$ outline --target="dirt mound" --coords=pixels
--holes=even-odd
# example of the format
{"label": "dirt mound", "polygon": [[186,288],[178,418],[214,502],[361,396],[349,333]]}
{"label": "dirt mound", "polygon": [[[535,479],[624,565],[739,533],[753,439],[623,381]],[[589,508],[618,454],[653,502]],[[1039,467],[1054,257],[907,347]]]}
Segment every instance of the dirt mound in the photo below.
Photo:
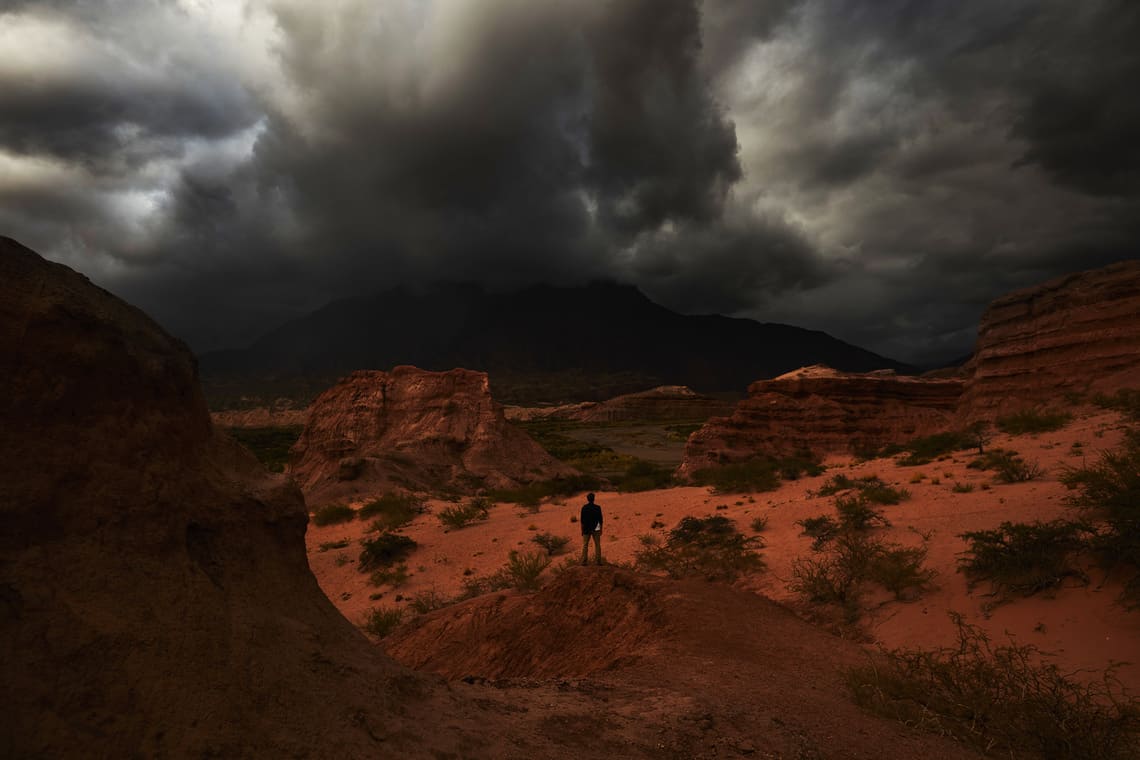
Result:
{"label": "dirt mound", "polygon": [[525,433],[506,422],[501,407],[491,398],[487,374],[463,369],[437,373],[401,365],[390,372],[358,370],[318,397],[311,406],[308,423],[292,451],[290,471],[311,504],[378,493],[394,486],[434,490],[449,488],[472,490],[479,487],[501,488],[575,474],[574,470],[554,459]]}
{"label": "dirt mound", "polygon": [[965,419],[991,417],[1043,403],[1056,403],[1068,392],[1110,391],[1140,385],[1140,277],[1140,261],[1128,261],[1089,271],[1072,274],[1006,295],[994,301],[982,316],[975,353],[970,363],[971,377],[962,401],[961,416]]}
{"label": "dirt mound", "polygon": [[[840,669],[867,662],[860,646],[820,631],[771,601],[749,592],[697,581],[677,582],[613,567],[570,567],[532,597],[495,593],[425,615],[384,640],[386,650],[399,661],[451,678],[533,678],[590,676],[605,682],[653,690],[655,708],[674,715],[679,729],[675,757],[715,757],[759,753],[763,756],[858,758],[972,757],[951,744],[863,714],[849,699]],[[625,708],[613,704],[598,720]]]}
{"label": "dirt mound", "polygon": [[896,375],[892,372],[848,373],[817,365],[751,384],[748,398],[740,402],[730,416],[713,418],[689,438],[679,473],[687,476],[702,468],[749,459],[756,456],[789,454],[805,449],[817,454],[851,451],[852,447],[876,447],[949,428],[964,382],[958,379],[930,379]]}
{"label": "dirt mound", "polygon": [[670,385],[657,387],[646,391],[623,395],[601,402],[588,402],[548,407],[506,407],[505,412],[509,420],[529,421],[548,419],[568,420],[586,422],[667,421],[701,420],[716,414],[730,413],[734,404],[701,394],[685,386]]}

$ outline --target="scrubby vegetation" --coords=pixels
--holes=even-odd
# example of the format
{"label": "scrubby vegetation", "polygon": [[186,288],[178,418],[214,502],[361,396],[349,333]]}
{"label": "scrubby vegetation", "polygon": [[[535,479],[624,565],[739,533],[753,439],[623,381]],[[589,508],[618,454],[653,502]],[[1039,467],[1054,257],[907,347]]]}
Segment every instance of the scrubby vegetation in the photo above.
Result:
{"label": "scrubby vegetation", "polygon": [[960,615],[951,615],[958,629],[958,645],[931,651],[899,649],[884,652],[880,661],[848,671],[847,681],[856,702],[867,710],[940,735],[947,736],[997,757],[1032,757],[1077,760],[1124,760],[1140,756],[1140,701],[1124,692],[1109,669],[1098,680],[1085,684],[1064,673],[1036,647],[1011,643],[995,647],[981,629],[965,623]]}
{"label": "scrubby vegetation", "polygon": [[406,558],[418,545],[416,541],[404,535],[389,532],[385,532],[372,539],[366,539],[361,542],[363,549],[359,559],[358,568],[362,572],[367,571],[380,567],[389,567]]}
{"label": "scrubby vegetation", "polygon": [[288,462],[289,451],[298,439],[304,427],[296,424],[295,426],[261,427],[251,428],[233,427],[225,429],[228,434],[251,451],[266,468],[273,472],[283,472]]}
{"label": "scrubby vegetation", "polygon": [[599,478],[591,475],[578,475],[569,477],[531,483],[512,489],[499,490],[489,493],[489,499],[498,502],[513,503],[536,510],[544,499],[573,495],[584,491],[599,490],[602,482]]}
{"label": "scrubby vegetation", "polygon": [[313,524],[321,527],[350,521],[355,518],[356,512],[350,507],[343,505],[331,505],[317,509],[313,514],[312,519]]}
{"label": "scrubby vegetation", "polygon": [[448,606],[451,602],[433,588],[416,594],[409,602],[409,608],[417,614],[424,614]]}
{"label": "scrubby vegetation", "polygon": [[759,457],[744,461],[701,469],[693,473],[692,480],[695,485],[711,487],[715,493],[750,493],[774,490],[779,487],[781,479],[794,480],[805,475],[812,476],[822,474],[823,468],[810,452],[799,452],[794,456],[776,459],[767,457]]}
{"label": "scrubby vegetation", "polygon": [[387,585],[394,588],[404,585],[410,576],[406,563],[401,563],[393,567],[381,567],[372,571],[369,578],[369,583],[374,586],[382,586]]}
{"label": "scrubby vegetation", "polygon": [[997,592],[1030,595],[1060,586],[1066,578],[1087,579],[1076,563],[1076,558],[1086,546],[1090,527],[1082,523],[1059,519],[1049,522],[1019,523],[1003,522],[997,529],[968,532],[959,535],[969,544],[959,561],[958,571],[966,576],[971,588],[984,581],[990,583]]}
{"label": "scrubby vegetation", "polygon": [[1131,605],[1140,606],[1140,431],[1128,430],[1120,450],[1103,453],[1098,461],[1091,466],[1067,470],[1060,478],[1066,486],[1078,492],[1069,499],[1069,504],[1087,511],[1092,518],[1103,523],[1091,540],[1090,546],[1109,570],[1123,572],[1125,576],[1124,600]]}
{"label": "scrubby vegetation", "polygon": [[673,484],[673,473],[669,470],[644,460],[636,460],[628,466],[622,476],[614,479],[618,490],[622,492],[638,492],[666,488]]}
{"label": "scrubby vegetation", "polygon": [[367,613],[362,624],[365,631],[379,638],[383,638],[389,635],[402,621],[404,613],[402,609],[389,607],[390,608],[374,608]]}
{"label": "scrubby vegetation", "polygon": [[412,494],[389,492],[361,507],[358,513],[359,518],[363,520],[375,518],[374,523],[376,529],[381,530],[398,528],[410,522],[418,514],[424,512],[424,505],[421,499]]}
{"label": "scrubby vegetation", "polygon": [[551,561],[547,554],[540,552],[530,552],[522,553],[512,550],[508,556],[508,560],[505,570],[515,588],[525,591],[533,591],[539,588],[539,579],[544,570],[550,565]]}
{"label": "scrubby vegetation", "polygon": [[1035,410],[1024,410],[1007,416],[999,417],[996,421],[997,428],[1003,432],[1012,435],[1032,434],[1057,431],[1066,426],[1072,419],[1071,415],[1066,413]]}
{"label": "scrubby vegetation", "polygon": [[1131,421],[1140,421],[1140,389],[1125,388],[1117,391],[1111,395],[1101,393],[1094,396],[1093,403],[1099,407],[1111,409],[1119,412],[1127,419]]}
{"label": "scrubby vegetation", "polygon": [[546,550],[548,556],[555,556],[564,552],[571,540],[570,537],[555,535],[549,532],[543,532],[533,537],[532,541],[541,547]]}
{"label": "scrubby vegetation", "polygon": [[1041,476],[1043,471],[1037,462],[1024,460],[1017,452],[1003,449],[994,449],[971,461],[966,467],[973,469],[990,470],[995,471],[997,480],[1004,483],[1026,482]]}
{"label": "scrubby vegetation", "polygon": [[490,502],[486,499],[481,497],[474,497],[461,506],[449,507],[437,513],[438,520],[444,527],[454,530],[461,529],[479,521],[484,521],[488,519]]}
{"label": "scrubby vegetation", "polygon": [[868,530],[876,523],[882,527],[890,527],[890,523],[881,510],[877,510],[872,507],[868,499],[861,494],[846,494],[835,497],[835,507],[842,527],[860,532]]}
{"label": "scrubby vegetation", "polygon": [[703,577],[710,580],[734,581],[742,574],[760,570],[764,567],[763,558],[754,550],[764,545],[759,536],[747,537],[740,533],[731,519],[719,515],[704,518],[685,517],[670,531],[664,544],[659,546],[648,545],[638,552],[635,558],[636,565],[645,569],[665,572],[672,577]]}

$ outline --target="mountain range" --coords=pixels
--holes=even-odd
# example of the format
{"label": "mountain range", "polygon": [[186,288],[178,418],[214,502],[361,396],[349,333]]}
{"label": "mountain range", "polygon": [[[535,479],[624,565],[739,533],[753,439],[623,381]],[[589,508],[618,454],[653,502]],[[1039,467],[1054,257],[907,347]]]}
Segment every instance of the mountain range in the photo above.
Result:
{"label": "mountain range", "polygon": [[496,398],[509,402],[554,402],[601,399],[662,384],[686,385],[704,393],[742,395],[751,382],[817,363],[848,371],[891,369],[907,374],[915,368],[846,343],[820,331],[717,315],[681,315],[653,302],[633,286],[597,281],[579,288],[539,285],[508,293],[489,292],[475,285],[449,284],[418,290],[402,288],[337,301],[268,332],[245,349],[209,352],[199,357],[204,388],[214,408],[225,408],[288,396],[303,402],[348,372],[359,369],[387,369],[404,364],[440,371],[461,367],[489,372]]}

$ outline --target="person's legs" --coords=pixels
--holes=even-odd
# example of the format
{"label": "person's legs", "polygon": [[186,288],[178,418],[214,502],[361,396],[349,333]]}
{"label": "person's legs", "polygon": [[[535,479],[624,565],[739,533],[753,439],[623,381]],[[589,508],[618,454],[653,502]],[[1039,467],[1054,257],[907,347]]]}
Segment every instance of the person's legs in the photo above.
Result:
{"label": "person's legs", "polygon": [[602,564],[600,532],[596,531],[592,534],[594,540],[596,561],[598,565]]}
{"label": "person's legs", "polygon": [[587,533],[582,536],[583,541],[582,550],[582,557],[581,564],[584,565],[588,564],[588,554],[589,550],[590,534]]}

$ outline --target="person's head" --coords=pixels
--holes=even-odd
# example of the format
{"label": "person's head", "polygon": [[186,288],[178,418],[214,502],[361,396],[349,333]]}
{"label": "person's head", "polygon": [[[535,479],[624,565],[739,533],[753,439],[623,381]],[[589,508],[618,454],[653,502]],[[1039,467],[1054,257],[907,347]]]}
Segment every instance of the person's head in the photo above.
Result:
{"label": "person's head", "polygon": [[591,492],[587,494],[587,501],[591,503],[595,502],[595,494]]}

